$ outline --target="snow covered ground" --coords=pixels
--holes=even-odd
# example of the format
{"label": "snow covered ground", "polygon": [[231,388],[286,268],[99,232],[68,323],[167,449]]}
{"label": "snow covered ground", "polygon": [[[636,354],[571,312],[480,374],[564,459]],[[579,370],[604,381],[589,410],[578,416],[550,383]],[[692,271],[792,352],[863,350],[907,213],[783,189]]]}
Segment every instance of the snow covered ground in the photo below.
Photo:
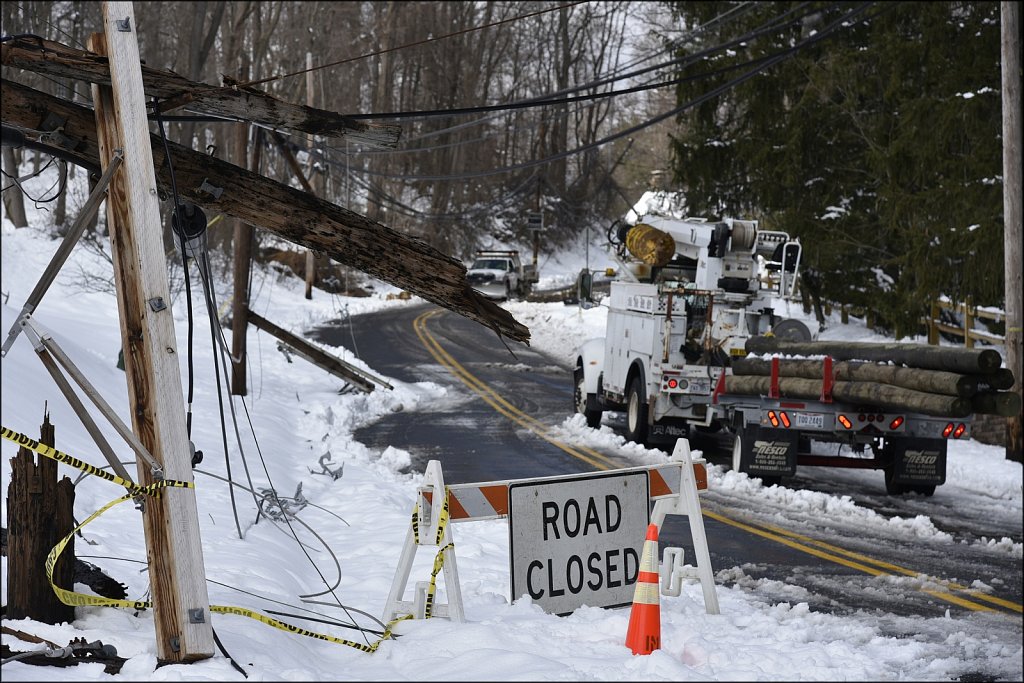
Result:
{"label": "snow covered ground", "polygon": [[[275,629],[239,615],[213,615],[215,632],[252,680],[955,680],[981,672],[1000,680],[1022,680],[1020,618],[1001,613],[907,618],[903,631],[923,636],[892,637],[873,612],[840,617],[810,610],[798,586],[785,587],[792,600],[774,603],[761,598],[742,578],[743,567],[719,567],[721,615],[706,615],[698,583],[686,585],[682,596],[661,598],[662,650],[636,657],[623,645],[630,611],[582,607],[568,617],[549,616],[527,598],[510,601],[507,522],[498,520],[457,525],[454,531],[467,623],[436,619],[401,622],[373,654]],[[448,390],[436,383],[390,380],[395,390],[338,395],[339,381],[304,361],[289,362],[270,337],[249,327],[249,397],[236,403],[243,448],[236,446],[228,409],[228,456],[235,482],[258,492],[271,487],[285,498],[300,492],[306,502],[292,526],[304,545],[298,545],[287,525],[260,519],[253,493],[228,487],[209,321],[197,293],[194,342],[195,386],[193,441],[206,454],[196,474],[198,508],[210,602],[251,608],[308,629],[359,642],[375,642],[376,636],[301,617],[356,623],[373,630],[384,608],[422,473],[402,473],[410,454],[392,447],[379,452],[354,440],[354,430],[380,416],[444,400]],[[78,247],[35,314],[94,385],[128,423],[125,375],[115,367],[121,342],[113,293],[84,287],[83,271],[109,280],[110,264]],[[189,665],[157,666],[153,612],[79,606],[74,623],[55,625],[5,618],[3,625],[64,645],[74,637],[113,645],[127,661],[115,680],[191,681],[244,680],[223,655]],[[4,427],[37,437],[45,405],[55,426],[58,449],[98,466],[105,463],[23,336],[3,360],[0,418]],[[762,485],[757,481],[710,464],[709,487],[719,495],[735,494],[809,515],[836,515],[872,534],[929,540],[943,535],[927,517],[887,518],[842,496]],[[303,298],[303,282],[260,269],[253,278],[253,310],[296,333],[341,315],[412,305],[417,301],[387,300],[391,287],[380,283],[370,298],[342,298],[317,291],[310,302]],[[146,599],[149,590],[141,516],[130,504],[117,506],[83,529],[74,551],[126,585],[130,599]],[[968,503],[984,490],[1006,514],[1022,514],[1022,466],[1005,461],[1002,449],[971,442],[951,444],[948,482],[935,495],[951,507]],[[2,229],[2,333],[6,334],[58,243],[49,237],[46,212],[32,210],[31,227],[17,230],[4,218]],[[533,345],[568,363],[578,342],[602,332],[606,309],[513,302],[506,307],[532,331]],[[664,461],[667,454],[628,443],[606,425],[592,431],[577,417],[566,415],[559,432],[566,442],[613,448],[638,465]],[[4,663],[3,680],[110,680],[99,663],[57,668]],[[87,476],[78,483],[75,508],[79,521],[124,492],[108,482]],[[585,259],[579,250],[541,261],[542,283],[570,283]],[[179,293],[172,303],[182,359],[188,349],[185,300]],[[1021,544],[1003,537],[977,541],[1021,560]],[[871,339],[864,327],[835,323],[823,335]],[[425,550],[418,553],[411,581],[428,580],[433,556]],[[3,441],[1,489],[7,491],[15,445]],[[323,475],[319,460],[328,452],[330,469],[345,468],[338,479]],[[103,430],[124,460],[131,456],[111,428]],[[3,642],[16,650],[40,649],[4,633]],[[230,298],[227,278],[214,282],[219,302]],[[370,371],[349,349],[331,348],[333,352]],[[3,600],[7,600],[7,557],[2,558]],[[591,268],[603,268],[605,256],[590,252]],[[439,602],[447,600],[444,582],[439,580]],[[62,465],[61,472],[77,479],[77,472]]]}

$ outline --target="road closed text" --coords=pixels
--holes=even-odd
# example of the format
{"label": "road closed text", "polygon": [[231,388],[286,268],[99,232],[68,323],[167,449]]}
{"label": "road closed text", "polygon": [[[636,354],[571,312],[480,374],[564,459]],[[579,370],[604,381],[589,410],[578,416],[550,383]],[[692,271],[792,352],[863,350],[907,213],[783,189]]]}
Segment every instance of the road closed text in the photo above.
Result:
{"label": "road closed text", "polygon": [[599,475],[510,487],[510,538],[513,600],[527,596],[550,613],[567,614],[583,604],[603,607],[627,604],[632,600],[633,587],[638,577],[640,555],[649,517],[647,475],[644,471],[603,476]]}
{"label": "road closed text", "polygon": [[[555,597],[564,595],[566,590],[573,594],[579,593],[585,586],[592,591],[635,584],[640,560],[634,547],[625,547],[590,552],[585,558],[575,554],[569,556],[564,566],[556,567],[550,557],[546,562],[536,559],[531,561],[527,570],[527,593],[535,600],[548,595]],[[616,532],[622,523],[622,504],[617,494],[606,494],[602,503],[593,497],[587,498],[585,504],[575,499],[569,499],[560,506],[554,501],[542,502],[543,537],[545,541]]]}

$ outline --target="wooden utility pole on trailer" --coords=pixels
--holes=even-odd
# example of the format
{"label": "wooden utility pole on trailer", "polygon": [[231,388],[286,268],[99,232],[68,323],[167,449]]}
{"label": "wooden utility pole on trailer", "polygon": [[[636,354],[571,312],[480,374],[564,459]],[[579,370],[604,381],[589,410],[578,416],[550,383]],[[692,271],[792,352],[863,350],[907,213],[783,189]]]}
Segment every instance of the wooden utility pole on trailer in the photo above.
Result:
{"label": "wooden utility pole on trailer", "polygon": [[[1005,345],[1006,365],[1013,373],[1016,380],[1014,391],[1021,397],[1024,381],[1024,361],[1022,347],[1024,340],[1024,301],[1022,269],[1022,242],[1024,235],[1022,224],[1022,183],[1021,80],[1020,5],[1015,2],[1001,2],[1001,42],[1002,66],[1004,214],[1004,282],[1006,324]],[[1024,424],[1020,414],[1007,418],[1006,445],[1006,458],[1019,462],[1024,461]]]}
{"label": "wooden utility pole on trailer", "polygon": [[[102,166],[106,167],[117,148],[124,151],[124,167],[111,181],[108,199],[108,230],[110,234],[133,430],[161,466],[162,472],[154,472],[140,459],[138,467],[139,482],[145,486],[160,478],[192,482],[191,450],[186,429],[184,404],[161,234],[157,189],[141,74],[135,19],[131,2],[103,2],[104,34],[93,34],[90,50],[108,55],[112,87],[92,86]],[[194,488],[166,488],[159,497],[147,497],[143,516],[154,608],[158,661],[185,662],[212,657],[214,648]]]}

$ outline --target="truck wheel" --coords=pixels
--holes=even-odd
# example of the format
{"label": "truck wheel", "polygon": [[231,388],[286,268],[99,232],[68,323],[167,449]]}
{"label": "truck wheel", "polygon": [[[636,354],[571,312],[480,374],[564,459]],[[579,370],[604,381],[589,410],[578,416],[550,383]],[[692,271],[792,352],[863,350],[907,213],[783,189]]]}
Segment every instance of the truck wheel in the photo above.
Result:
{"label": "truck wheel", "polygon": [[599,410],[592,410],[587,407],[591,397],[597,398],[595,395],[586,393],[584,383],[584,375],[581,369],[578,368],[574,373],[575,390],[574,391],[574,402],[575,412],[581,414],[585,417],[587,425],[592,428],[598,428],[600,425],[603,411]]}
{"label": "truck wheel", "polygon": [[738,473],[743,472],[741,468],[741,457],[743,444],[742,441],[742,432],[737,431],[735,435],[732,454],[732,470]]}
{"label": "truck wheel", "polygon": [[894,482],[895,465],[890,465],[884,469],[884,478],[886,491],[888,495],[901,495],[908,492],[911,488],[904,484]]}
{"label": "truck wheel", "polygon": [[630,384],[627,401],[627,438],[631,441],[645,445],[648,432],[647,414],[648,410],[643,382],[639,375],[636,375]]}

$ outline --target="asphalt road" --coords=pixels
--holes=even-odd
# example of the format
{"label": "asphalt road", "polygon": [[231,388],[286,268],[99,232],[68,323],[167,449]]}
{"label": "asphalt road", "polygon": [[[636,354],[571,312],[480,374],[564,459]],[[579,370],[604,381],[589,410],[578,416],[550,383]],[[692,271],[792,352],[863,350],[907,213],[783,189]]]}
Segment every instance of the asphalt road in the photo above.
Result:
{"label": "asphalt road", "polygon": [[[811,609],[839,614],[872,612],[887,633],[921,637],[922,622],[935,629],[929,638],[945,638],[943,627],[932,626],[948,610],[958,628],[991,629],[1021,637],[1022,560],[977,543],[982,537],[1021,540],[1021,519],[999,513],[997,501],[982,501],[968,510],[952,510],[940,502],[918,496],[886,497],[880,472],[875,483],[833,468],[805,468],[785,486],[844,495],[890,519],[928,515],[938,528],[949,533],[953,541],[907,540],[905,534],[866,531],[853,520],[752,499],[738,499],[734,492],[707,490],[701,497],[712,562],[719,585],[740,584],[767,602],[807,602]],[[590,472],[596,467],[539,436],[531,424],[558,425],[572,412],[571,369],[534,350],[516,344],[512,352],[489,330],[456,314],[422,305],[356,316],[348,323],[323,327],[312,335],[325,343],[352,347],[354,337],[359,356],[380,374],[408,382],[429,381],[448,386],[454,399],[432,409],[394,414],[356,432],[356,438],[374,449],[395,446],[412,454],[412,470],[422,472],[428,460],[440,460],[447,484]],[[662,529],[659,547],[681,546],[691,564],[694,557],[687,519],[669,515]],[[728,434],[691,443],[712,463],[728,466]],[[622,453],[603,452],[605,468],[636,466]],[[962,590],[977,581],[993,588],[990,595]],[[605,424],[621,429],[621,419],[606,415]],[[440,348],[456,364],[438,362]],[[505,409],[496,397],[515,409]]]}

